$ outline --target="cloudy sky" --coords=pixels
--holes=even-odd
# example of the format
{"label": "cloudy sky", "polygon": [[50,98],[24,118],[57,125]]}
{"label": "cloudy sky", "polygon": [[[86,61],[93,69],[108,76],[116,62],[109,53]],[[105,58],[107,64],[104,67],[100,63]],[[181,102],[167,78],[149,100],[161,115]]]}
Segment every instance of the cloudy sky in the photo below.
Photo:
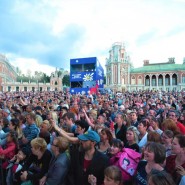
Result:
{"label": "cloudy sky", "polygon": [[69,64],[70,58],[74,58],[91,57],[95,56],[99,58],[100,63],[104,66],[105,60],[108,56],[108,52],[114,42],[124,42],[128,53],[134,66],[141,67],[144,59],[148,59],[151,63],[158,62],[166,62],[169,57],[175,57],[177,63],[182,63],[185,52],[185,0],[0,0],[0,53],[5,54],[11,64],[20,68],[25,74],[28,69],[34,71],[42,71],[48,74],[57,68],[69,69]]}

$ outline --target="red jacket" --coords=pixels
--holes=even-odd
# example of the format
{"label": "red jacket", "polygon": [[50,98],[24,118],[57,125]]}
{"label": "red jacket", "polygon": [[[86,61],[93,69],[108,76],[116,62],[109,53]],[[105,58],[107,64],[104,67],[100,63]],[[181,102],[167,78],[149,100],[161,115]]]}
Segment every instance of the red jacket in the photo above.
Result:
{"label": "red jacket", "polygon": [[16,145],[14,142],[9,142],[11,143],[7,143],[6,147],[4,150],[0,145],[0,155],[4,155],[4,159],[9,159],[13,158],[13,157],[16,153],[16,148],[17,150]]}
{"label": "red jacket", "polygon": [[182,134],[185,135],[185,127],[182,123],[178,122],[177,121],[177,126]]}

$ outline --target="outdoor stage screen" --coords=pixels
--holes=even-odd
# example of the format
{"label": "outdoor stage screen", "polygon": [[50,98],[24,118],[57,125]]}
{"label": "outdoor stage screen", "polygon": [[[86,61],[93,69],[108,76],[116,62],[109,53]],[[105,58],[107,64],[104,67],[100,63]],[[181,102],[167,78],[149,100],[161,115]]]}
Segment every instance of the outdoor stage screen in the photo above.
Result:
{"label": "outdoor stage screen", "polygon": [[90,91],[95,93],[95,89],[102,88],[104,87],[103,82],[104,84],[104,71],[101,65],[97,59],[96,57],[91,57],[89,58],[82,58],[70,59],[70,93],[73,94],[78,94],[78,93],[82,94],[86,94]]}

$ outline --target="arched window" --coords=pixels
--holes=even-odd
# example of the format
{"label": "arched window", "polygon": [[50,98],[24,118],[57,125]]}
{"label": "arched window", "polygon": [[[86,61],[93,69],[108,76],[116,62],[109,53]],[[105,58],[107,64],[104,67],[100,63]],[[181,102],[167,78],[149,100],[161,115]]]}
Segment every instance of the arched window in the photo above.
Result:
{"label": "arched window", "polygon": [[185,74],[182,74],[182,83],[185,83]]}
{"label": "arched window", "polygon": [[159,86],[163,86],[163,76],[161,75],[159,75],[158,80],[158,84]]}
{"label": "arched window", "polygon": [[168,73],[165,77],[165,86],[169,86],[170,84],[170,75]]}
{"label": "arched window", "polygon": [[154,74],[152,77],[152,86],[156,86],[156,76]]}
{"label": "arched window", "polygon": [[136,80],[135,76],[132,76],[131,81],[132,86],[133,85],[136,84]]}
{"label": "arched window", "polygon": [[57,81],[55,81],[55,85],[59,84],[57,82]]}
{"label": "arched window", "polygon": [[178,75],[174,74],[172,76],[172,85],[177,85],[177,76]]}
{"label": "arched window", "polygon": [[140,75],[138,78],[138,85],[142,85],[142,77]]}
{"label": "arched window", "polygon": [[145,78],[145,86],[150,86],[150,77],[147,75]]}

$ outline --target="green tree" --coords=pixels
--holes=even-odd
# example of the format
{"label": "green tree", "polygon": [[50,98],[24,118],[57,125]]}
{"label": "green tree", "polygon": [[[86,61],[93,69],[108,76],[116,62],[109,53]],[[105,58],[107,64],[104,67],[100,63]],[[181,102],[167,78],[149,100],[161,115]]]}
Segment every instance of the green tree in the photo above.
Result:
{"label": "green tree", "polygon": [[37,81],[42,82],[49,83],[50,81],[50,77],[45,73],[37,71],[35,71],[33,76],[31,76],[31,72],[29,71],[27,71],[27,75],[23,74],[20,73],[17,77],[17,81],[19,82],[23,81],[21,82],[30,82],[28,81],[33,82],[39,82]]}
{"label": "green tree", "polygon": [[45,73],[43,73],[42,78],[42,82],[49,83],[50,81],[50,77]]}
{"label": "green tree", "polygon": [[69,87],[70,85],[70,76],[68,75],[64,75],[63,79],[62,80],[62,84]]}
{"label": "green tree", "polygon": [[59,76],[63,75],[64,71],[63,67],[62,69],[61,67],[58,72],[58,76]]}

